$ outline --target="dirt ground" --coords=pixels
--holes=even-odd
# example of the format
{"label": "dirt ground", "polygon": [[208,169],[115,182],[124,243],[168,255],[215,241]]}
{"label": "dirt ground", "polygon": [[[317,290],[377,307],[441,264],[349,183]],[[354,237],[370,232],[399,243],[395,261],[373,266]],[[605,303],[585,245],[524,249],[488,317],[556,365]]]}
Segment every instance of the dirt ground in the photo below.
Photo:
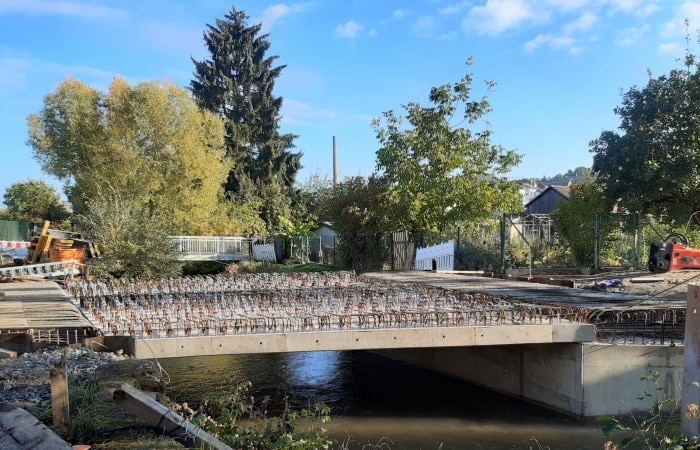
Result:
{"label": "dirt ground", "polygon": [[579,288],[631,294],[650,297],[657,301],[685,301],[689,284],[700,284],[700,270],[685,270],[671,271],[664,273],[653,273],[649,271],[640,271],[614,272],[604,272],[597,275],[574,277],[575,287]]}

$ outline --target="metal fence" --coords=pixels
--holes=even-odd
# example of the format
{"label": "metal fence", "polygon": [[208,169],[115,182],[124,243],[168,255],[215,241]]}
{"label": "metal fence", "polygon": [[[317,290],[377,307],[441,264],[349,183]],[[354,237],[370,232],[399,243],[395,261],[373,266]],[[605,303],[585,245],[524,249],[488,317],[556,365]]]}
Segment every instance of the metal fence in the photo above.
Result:
{"label": "metal fence", "polygon": [[299,261],[304,263],[311,262],[328,265],[336,265],[336,246],[338,239],[334,236],[297,236],[289,238],[289,253],[290,259]]}
{"label": "metal fence", "polygon": [[475,229],[467,230],[457,229],[452,233],[426,234],[423,239],[427,245],[455,238],[455,270],[488,271],[502,273],[508,270],[521,269],[555,268],[628,269],[642,269],[648,266],[650,243],[662,241],[666,236],[638,214],[609,213],[592,216],[589,220],[581,224],[574,241],[565,239],[558,234],[554,220],[549,215],[543,214],[524,216],[504,216],[497,218]]}

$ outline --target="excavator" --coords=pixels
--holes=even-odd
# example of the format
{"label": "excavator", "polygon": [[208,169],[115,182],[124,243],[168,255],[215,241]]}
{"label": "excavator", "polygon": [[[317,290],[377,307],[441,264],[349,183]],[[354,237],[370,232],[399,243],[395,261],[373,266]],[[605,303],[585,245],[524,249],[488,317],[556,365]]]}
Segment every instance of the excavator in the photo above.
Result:
{"label": "excavator", "polygon": [[650,271],[654,273],[661,273],[678,270],[693,269],[700,269],[700,250],[694,249],[689,246],[688,238],[684,235],[680,233],[673,233],[661,242],[651,243],[650,248],[649,263],[648,263]]}

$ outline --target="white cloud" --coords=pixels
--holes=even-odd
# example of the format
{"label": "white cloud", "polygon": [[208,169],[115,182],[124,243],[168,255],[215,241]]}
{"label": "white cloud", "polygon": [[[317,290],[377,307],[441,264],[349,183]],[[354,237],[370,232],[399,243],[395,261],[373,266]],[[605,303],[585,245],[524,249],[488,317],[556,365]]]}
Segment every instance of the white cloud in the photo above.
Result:
{"label": "white cloud", "polygon": [[120,18],[127,15],[125,11],[120,9],[70,1],[32,0],[0,0],[0,15],[7,14],[51,15],[74,16],[93,18]]}
{"label": "white cloud", "polygon": [[510,29],[515,28],[526,22],[539,22],[547,19],[549,15],[548,11],[542,10],[535,12],[529,2],[525,0],[487,0],[485,6],[477,6],[472,8],[462,22],[462,28],[466,31],[475,30],[480,33],[494,35],[501,33]]}
{"label": "white cloud", "polygon": [[630,28],[624,29],[619,32],[617,37],[614,41],[616,45],[623,46],[628,46],[632,45],[637,42],[647,33],[649,29],[649,25],[645,25],[639,28]]}
{"label": "white cloud", "polygon": [[349,38],[353,39],[357,37],[357,35],[364,27],[364,26],[352,20],[345,23],[346,24],[339,25],[335,28],[334,33],[334,38]]}
{"label": "white cloud", "polygon": [[686,32],[685,21],[687,19],[689,23],[688,29],[692,31],[699,27],[700,27],[700,3],[696,2],[686,2],[679,7],[673,19],[663,24],[661,32],[661,36],[669,38],[674,37],[685,36]]}
{"label": "white cloud", "polygon": [[416,34],[422,36],[429,36],[437,26],[433,17],[427,16],[423,16],[411,24],[411,31]]}
{"label": "white cloud", "polygon": [[613,10],[625,12],[644,17],[658,10],[657,0],[607,0],[607,2]]}
{"label": "white cloud", "polygon": [[440,10],[440,14],[456,14],[468,9],[473,4],[469,1],[464,1],[462,2],[448,5]]}
{"label": "white cloud", "polygon": [[685,51],[679,43],[663,43],[658,46],[658,51],[663,54],[680,55],[684,53]]}
{"label": "white cloud", "polygon": [[525,43],[524,46],[525,51],[529,53],[532,52],[538,48],[545,45],[558,50],[568,48],[574,53],[580,53],[580,49],[573,46],[575,40],[569,36],[558,36],[550,34],[540,34],[535,38]]}
{"label": "white cloud", "polygon": [[567,34],[579,31],[585,31],[589,29],[598,22],[598,17],[594,14],[587,12],[582,15],[577,19],[563,26],[565,32]]}
{"label": "white cloud", "polygon": [[26,72],[30,70],[32,66],[28,60],[15,55],[7,54],[5,55],[0,55],[0,88],[5,86],[10,87],[16,87],[23,83],[26,79]]}
{"label": "white cloud", "polygon": [[411,13],[407,10],[403,9],[397,9],[392,12],[392,18],[395,19],[401,19],[409,15]]}
{"label": "white cloud", "polygon": [[310,9],[314,4],[310,2],[305,3],[277,4],[264,9],[260,21],[262,25],[261,27],[261,31],[266,33],[273,27],[274,23],[283,18],[292,14],[302,12]]}

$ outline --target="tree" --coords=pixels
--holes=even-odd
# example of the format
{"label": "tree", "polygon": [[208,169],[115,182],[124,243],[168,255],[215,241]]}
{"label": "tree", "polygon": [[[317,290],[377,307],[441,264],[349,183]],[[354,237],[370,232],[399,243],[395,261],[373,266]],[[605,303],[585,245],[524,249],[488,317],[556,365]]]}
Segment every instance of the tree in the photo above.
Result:
{"label": "tree", "polygon": [[276,217],[289,215],[290,198],[296,175],[301,166],[301,153],[292,153],[294,134],[279,134],[280,110],[284,99],[273,95],[274,83],[286,66],[272,67],[278,56],[266,57],[270,45],[267,34],[259,35],[261,25],[246,26],[248,15],[233,7],[223,20],[216,19],[216,26],[208,25],[203,37],[212,59],[201,61],[193,60],[195,67],[194,79],[191,83],[191,93],[201,107],[214,113],[224,120],[226,132],[225,138],[227,155],[234,163],[228,175],[224,190],[231,196],[240,200],[250,200],[255,196],[262,200],[262,216],[270,228],[276,225]]}
{"label": "tree", "polygon": [[[520,185],[504,177],[521,160],[521,156],[511,150],[490,143],[491,132],[488,128],[475,133],[461,126],[465,121],[472,126],[482,119],[491,109],[485,96],[480,100],[470,100],[472,74],[468,73],[457,83],[431,88],[429,99],[433,106],[424,107],[414,101],[404,106],[406,117],[396,116],[393,111],[383,113],[384,120],[376,119],[372,123],[382,147],[377,152],[377,168],[384,173],[389,184],[388,203],[396,221],[395,227],[417,231],[441,231],[451,224],[474,225],[500,211],[516,211],[522,207],[518,191]],[[453,124],[454,116],[463,109],[461,120]],[[488,91],[494,86],[494,82],[486,82]],[[404,118],[409,126],[404,128]],[[467,66],[472,65],[469,58]]]}
{"label": "tree", "polygon": [[687,55],[687,70],[672,70],[669,74],[650,79],[644,88],[633,87],[623,95],[622,104],[614,110],[621,120],[619,131],[603,131],[598,138],[590,142],[590,151],[594,153],[593,169],[604,188],[611,207],[615,202],[622,211],[663,215],[680,223],[685,223],[693,212],[700,210],[700,99],[700,69],[692,56]]}
{"label": "tree", "polygon": [[304,222],[319,222],[319,214],[323,204],[327,201],[333,189],[332,181],[326,176],[317,172],[313,174],[303,183],[298,184],[293,199],[293,210],[295,214],[294,219]]}
{"label": "tree", "polygon": [[167,224],[161,222],[162,216],[143,214],[142,206],[136,199],[122,197],[118,194],[100,194],[86,202],[85,213],[76,216],[77,225],[88,239],[100,244],[103,256],[98,262],[91,264],[91,273],[96,276],[135,277],[151,278],[158,276],[168,276],[180,274],[183,263],[178,261],[174,242],[167,235]]}
{"label": "tree", "polygon": [[222,186],[230,166],[224,155],[222,122],[212,114],[200,110],[185,90],[169,82],[142,82],[131,88],[124,79],[115,76],[108,93],[102,93],[72,78],[68,78],[59,84],[55,92],[46,96],[43,109],[37,114],[29,116],[29,142],[43,170],[66,182],[66,192],[76,214],[89,214],[89,201],[111,197],[127,199],[140,209],[142,217],[151,216],[168,226],[166,232],[174,234],[207,234],[227,221],[224,210],[221,206]]}
{"label": "tree", "polygon": [[30,178],[27,181],[14,183],[7,188],[3,197],[5,205],[7,206],[6,214],[7,220],[14,220],[40,223],[46,220],[53,222],[61,222],[69,218],[71,213],[61,200],[60,196],[56,191],[54,187],[41,180],[34,180]]}
{"label": "tree", "polygon": [[[554,229],[558,237],[567,243],[576,265],[583,266],[593,266],[596,237],[600,237],[605,243],[610,241],[614,224],[611,220],[603,221],[602,228],[596,231],[595,222],[595,215],[609,214],[611,210],[602,186],[593,179],[589,179],[574,183],[570,189],[569,200],[558,203],[552,214]],[[601,246],[608,249],[607,245]]]}
{"label": "tree", "polygon": [[322,220],[332,223],[333,228],[340,239],[337,248],[340,255],[339,259],[343,259],[346,267],[361,271],[381,269],[384,261],[384,248],[382,244],[382,237],[389,228],[389,217],[385,215],[387,183],[384,177],[373,175],[366,179],[360,176],[347,178],[332,189],[322,207],[320,213]]}

